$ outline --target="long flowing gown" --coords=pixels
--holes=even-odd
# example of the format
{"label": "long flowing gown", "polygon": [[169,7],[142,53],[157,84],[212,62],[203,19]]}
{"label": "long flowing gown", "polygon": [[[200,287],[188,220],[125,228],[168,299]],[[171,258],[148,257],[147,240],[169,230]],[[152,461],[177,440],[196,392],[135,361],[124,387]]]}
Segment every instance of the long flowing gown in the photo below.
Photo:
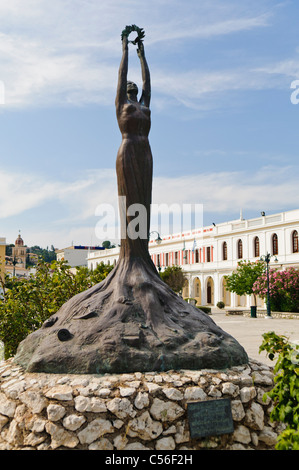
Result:
{"label": "long flowing gown", "polygon": [[[148,256],[148,236],[150,224],[150,211],[152,188],[152,178],[153,168],[152,155],[148,137],[151,125],[150,118],[151,113],[149,108],[136,102],[123,105],[118,119],[120,130],[122,134],[122,141],[117,156],[116,165],[116,169],[118,185],[118,196],[125,199],[124,207],[120,208],[121,213],[122,231],[123,237],[121,243],[121,247],[120,258],[129,256],[147,258]],[[144,209],[144,213],[136,213],[138,218],[145,225],[142,227],[136,227],[137,235],[133,237],[128,233],[128,229],[134,218],[134,215],[128,215],[130,208],[136,204],[140,204]]]}

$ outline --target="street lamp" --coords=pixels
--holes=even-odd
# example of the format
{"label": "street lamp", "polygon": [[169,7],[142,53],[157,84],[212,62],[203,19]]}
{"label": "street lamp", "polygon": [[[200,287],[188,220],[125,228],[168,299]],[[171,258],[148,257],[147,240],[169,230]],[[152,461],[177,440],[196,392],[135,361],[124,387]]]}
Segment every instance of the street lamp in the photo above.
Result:
{"label": "street lamp", "polygon": [[[270,255],[270,253],[267,253],[267,255],[264,255],[260,257],[260,260],[266,263],[267,281],[267,314],[266,318],[272,318],[271,316],[270,297],[269,269],[269,264],[272,256],[273,258],[274,256],[275,255]],[[276,256],[275,257],[274,261],[277,262],[278,260]]]}
{"label": "street lamp", "polygon": [[161,244],[162,240],[158,232],[154,231],[153,231],[149,233],[149,237],[150,239],[150,235],[154,233],[158,234],[157,235],[157,239],[156,237],[155,241],[157,244]]}
{"label": "street lamp", "polygon": [[[162,238],[161,238],[159,233],[155,231],[153,231],[149,233],[149,238],[150,240],[150,235],[154,233],[158,234],[157,235],[157,239],[156,237],[155,241],[158,245],[161,244],[162,240]],[[160,260],[160,255],[158,255],[158,267],[157,267],[160,274],[161,269]]]}
{"label": "street lamp", "polygon": [[22,259],[20,258],[15,257],[17,256],[13,256],[13,257],[7,257],[7,259],[9,258],[10,262],[13,266],[13,279],[15,276],[15,269],[16,271],[15,267],[17,263],[18,264],[22,263]]}

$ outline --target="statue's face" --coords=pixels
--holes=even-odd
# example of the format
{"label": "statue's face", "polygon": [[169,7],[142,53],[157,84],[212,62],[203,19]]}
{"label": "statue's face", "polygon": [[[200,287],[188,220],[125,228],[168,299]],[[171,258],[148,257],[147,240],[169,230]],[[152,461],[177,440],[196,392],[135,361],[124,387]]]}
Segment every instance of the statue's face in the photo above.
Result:
{"label": "statue's face", "polygon": [[137,96],[138,92],[138,88],[136,84],[132,82],[128,81],[127,84],[127,93],[130,94],[136,94]]}

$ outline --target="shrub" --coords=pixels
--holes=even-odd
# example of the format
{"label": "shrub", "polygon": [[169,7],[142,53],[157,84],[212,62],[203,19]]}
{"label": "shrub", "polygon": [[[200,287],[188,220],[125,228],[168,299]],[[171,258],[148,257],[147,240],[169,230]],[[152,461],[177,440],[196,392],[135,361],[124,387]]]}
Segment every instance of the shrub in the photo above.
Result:
{"label": "shrub", "polygon": [[274,378],[274,388],[269,392],[264,395],[264,400],[268,396],[273,400],[274,406],[270,416],[273,421],[280,421],[287,425],[286,429],[279,435],[276,446],[276,450],[299,450],[299,345],[291,344],[285,336],[277,335],[273,332],[263,334],[264,341],[260,347],[260,351],[266,350],[270,359],[273,360],[278,353],[277,363],[274,368],[275,377]]}
{"label": "shrub", "polygon": [[211,309],[210,307],[202,306],[197,306],[197,308],[203,311],[203,312],[208,314],[211,313]]}
{"label": "shrub", "polygon": [[[295,312],[299,312],[299,271],[294,268],[289,268],[281,272],[275,269],[269,269],[269,281],[270,299],[271,309],[275,311]],[[267,294],[267,278],[265,273],[254,283],[253,291],[262,298],[266,298]]]}
{"label": "shrub", "polygon": [[219,309],[223,309],[225,307],[225,303],[223,301],[219,301],[217,304],[217,306]]}

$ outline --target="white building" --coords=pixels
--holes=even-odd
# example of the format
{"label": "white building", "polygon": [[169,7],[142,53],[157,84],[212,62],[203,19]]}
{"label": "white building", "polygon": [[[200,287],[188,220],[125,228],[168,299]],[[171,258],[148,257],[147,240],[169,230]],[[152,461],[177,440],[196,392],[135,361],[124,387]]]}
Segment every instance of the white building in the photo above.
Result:
{"label": "white building", "polygon": [[[272,257],[270,265],[282,269],[293,266],[299,268],[298,236],[299,230],[299,209],[270,215],[263,215],[254,219],[244,220],[242,217],[238,220],[205,227],[195,230],[172,235],[162,236],[162,242],[158,245],[153,239],[149,243],[149,252],[157,268],[163,270],[168,266],[180,265],[185,272],[188,280],[183,291],[183,298],[195,298],[198,306],[204,305],[216,306],[218,301],[223,301],[226,307],[250,307],[252,301],[248,296],[240,297],[227,291],[225,287],[225,276],[231,274],[237,267],[238,262],[242,259],[253,261],[268,253],[277,257],[277,263]],[[88,267],[92,269],[102,262],[111,265],[116,264],[119,254],[119,247],[101,252],[90,252],[88,258]],[[258,307],[264,307],[263,301],[259,299]]]}
{"label": "white building", "polygon": [[105,249],[102,247],[94,247],[84,246],[78,245],[80,246],[72,246],[62,249],[56,250],[57,261],[66,260],[69,266],[74,268],[80,266],[87,266],[87,258],[90,251],[97,252]]}

